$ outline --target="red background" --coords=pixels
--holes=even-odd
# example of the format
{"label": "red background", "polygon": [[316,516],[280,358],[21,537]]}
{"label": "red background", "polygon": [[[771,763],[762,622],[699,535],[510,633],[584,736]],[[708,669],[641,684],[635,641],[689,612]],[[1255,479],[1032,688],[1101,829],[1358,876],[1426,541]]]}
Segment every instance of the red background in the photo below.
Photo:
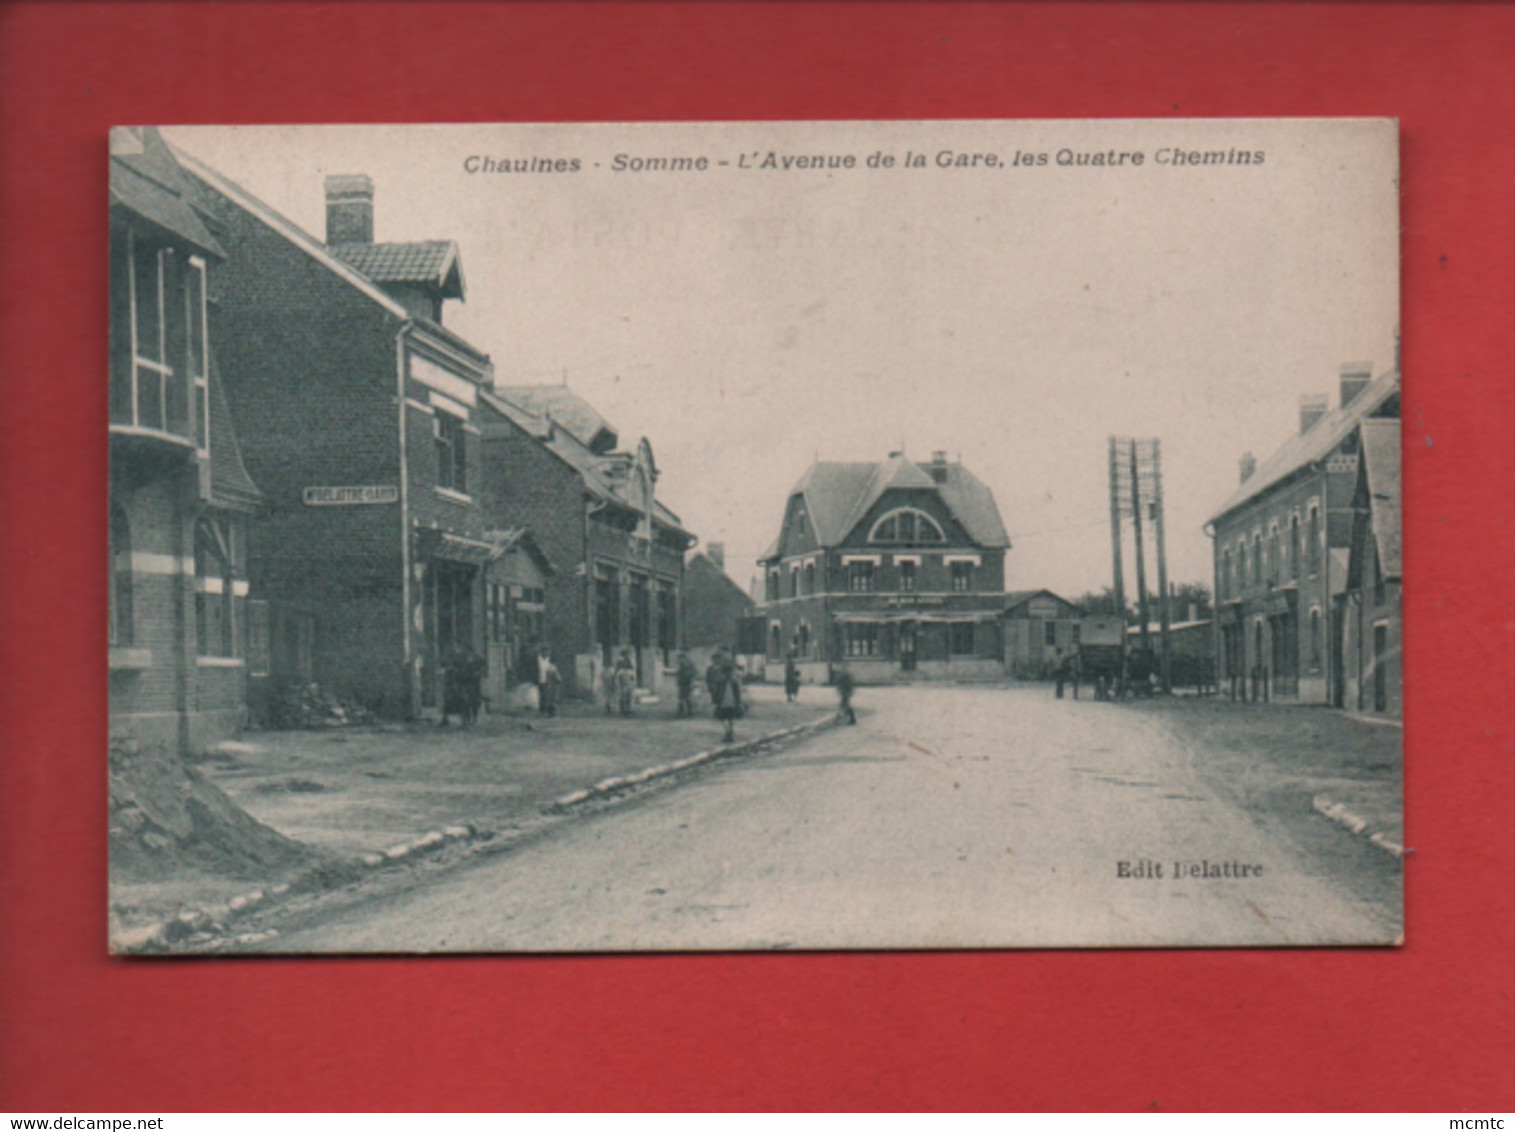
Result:
{"label": "red background", "polygon": [[[673,1107],[750,1108],[1515,1109],[1515,921],[1512,840],[1512,490],[1515,484],[1515,9],[1493,5],[1117,4],[1113,5],[338,4],[12,3],[0,7],[0,272],[0,650],[0,990],[0,1108],[50,1110]],[[1387,115],[1402,119],[1407,558],[1408,944],[1399,951],[854,954],[127,962],[105,956],[104,594],[106,129],[112,124],[177,122],[1274,115]]]}

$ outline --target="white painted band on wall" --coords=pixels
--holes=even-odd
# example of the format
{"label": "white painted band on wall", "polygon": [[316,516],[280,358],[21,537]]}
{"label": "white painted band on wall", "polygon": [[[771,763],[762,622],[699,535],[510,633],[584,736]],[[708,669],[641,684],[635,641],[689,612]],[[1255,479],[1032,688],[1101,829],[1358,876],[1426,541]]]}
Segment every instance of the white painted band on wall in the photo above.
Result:
{"label": "white painted band on wall", "polygon": [[471,406],[476,403],[477,388],[472,382],[449,371],[429,360],[412,353],[409,357],[409,374],[412,379],[459,402]]}
{"label": "white painted band on wall", "polygon": [[897,554],[893,556],[893,563],[898,564],[909,563],[919,566],[922,561],[921,555],[899,555]]}
{"label": "white painted band on wall", "polygon": [[172,576],[177,574],[194,575],[194,562],[192,558],[148,552],[133,551],[131,555],[131,569],[133,573],[164,575]]}
{"label": "white painted band on wall", "polygon": [[433,409],[444,412],[466,421],[469,415],[467,406],[440,393],[434,391],[429,393],[428,400]]}
{"label": "white painted band on wall", "polygon": [[875,565],[880,565],[882,560],[880,555],[841,555],[841,562],[844,566],[854,563],[867,563]]}
{"label": "white painted band on wall", "polygon": [[435,410],[429,405],[408,397],[404,399],[404,404],[408,407],[426,415],[431,416],[435,416]]}
{"label": "white painted band on wall", "polygon": [[948,565],[959,562],[965,562],[978,567],[981,563],[981,556],[977,555],[943,555],[943,561]]}

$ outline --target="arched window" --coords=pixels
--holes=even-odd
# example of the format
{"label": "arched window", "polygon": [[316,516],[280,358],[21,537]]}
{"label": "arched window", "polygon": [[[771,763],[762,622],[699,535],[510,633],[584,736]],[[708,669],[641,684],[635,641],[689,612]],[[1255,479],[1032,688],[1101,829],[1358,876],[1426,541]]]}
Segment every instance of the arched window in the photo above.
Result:
{"label": "arched window", "polygon": [[929,544],[938,544],[946,541],[940,526],[927,513],[911,508],[900,508],[886,514],[876,522],[869,536],[869,542],[910,545]]}
{"label": "arched window", "polygon": [[129,522],[125,510],[116,503],[110,507],[110,528],[111,580],[109,598],[109,643],[114,646],[129,646],[133,640],[133,604],[132,554]]}
{"label": "arched window", "polygon": [[816,591],[816,565],[812,562],[805,565],[804,570],[804,588],[806,594],[814,594]]}
{"label": "arched window", "polygon": [[1299,515],[1295,513],[1291,519],[1289,543],[1289,576],[1291,580],[1297,580],[1300,573],[1300,529]]}
{"label": "arched window", "polygon": [[1320,672],[1322,659],[1321,652],[1322,637],[1321,632],[1322,622],[1320,610],[1313,607],[1310,612],[1310,629],[1309,633],[1310,655],[1310,671],[1315,672]]}
{"label": "arched window", "polygon": [[1311,575],[1318,574],[1320,557],[1320,528],[1319,511],[1317,507],[1311,507],[1309,514],[1307,539],[1308,543],[1307,556],[1308,567]]}

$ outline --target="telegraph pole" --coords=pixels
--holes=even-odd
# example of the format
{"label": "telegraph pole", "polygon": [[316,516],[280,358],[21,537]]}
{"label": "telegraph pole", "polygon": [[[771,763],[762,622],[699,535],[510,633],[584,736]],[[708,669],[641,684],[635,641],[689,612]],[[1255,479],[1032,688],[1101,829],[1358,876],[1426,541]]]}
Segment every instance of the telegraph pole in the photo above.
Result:
{"label": "telegraph pole", "polygon": [[1170,624],[1171,620],[1170,597],[1165,554],[1164,527],[1164,510],[1162,488],[1160,441],[1155,438],[1151,441],[1152,461],[1153,507],[1160,600],[1159,612],[1160,620],[1161,674],[1163,691],[1171,693]]}
{"label": "telegraph pole", "polygon": [[1141,648],[1145,651],[1149,649],[1148,616],[1148,606],[1145,574],[1141,511],[1142,507],[1141,479],[1138,461],[1138,442],[1132,440],[1131,445],[1131,455],[1132,507],[1138,599],[1138,610]]}
{"label": "telegraph pole", "polygon": [[1109,466],[1111,523],[1113,567],[1113,590],[1117,606],[1116,612],[1124,618],[1124,595],[1121,526],[1120,455],[1121,441],[1112,435],[1109,439]]}

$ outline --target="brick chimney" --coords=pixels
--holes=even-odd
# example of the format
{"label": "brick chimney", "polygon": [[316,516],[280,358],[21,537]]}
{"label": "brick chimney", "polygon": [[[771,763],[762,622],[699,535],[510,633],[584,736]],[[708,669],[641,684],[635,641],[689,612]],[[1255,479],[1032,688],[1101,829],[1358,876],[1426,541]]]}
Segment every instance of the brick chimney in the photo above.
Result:
{"label": "brick chimney", "polygon": [[1340,407],[1347,407],[1372,382],[1372,363],[1344,363],[1340,370]]}
{"label": "brick chimney", "polygon": [[938,484],[945,483],[947,479],[947,453],[941,450],[932,452],[932,460],[928,470],[933,480]]}
{"label": "brick chimney", "polygon": [[374,242],[374,226],[373,207],[374,189],[372,180],[365,174],[327,176],[325,180],[326,208],[326,241],[328,245]]}
{"label": "brick chimney", "polygon": [[1320,394],[1301,395],[1299,406],[1300,416],[1300,435],[1307,433],[1326,413],[1328,408],[1328,399],[1326,395]]}
{"label": "brick chimney", "polygon": [[1239,477],[1241,483],[1245,483],[1256,472],[1256,459],[1252,452],[1247,452],[1240,458],[1239,465]]}
{"label": "brick chimney", "polygon": [[711,562],[724,572],[725,567],[724,548],[724,543],[719,541],[713,541],[706,544],[705,555]]}

